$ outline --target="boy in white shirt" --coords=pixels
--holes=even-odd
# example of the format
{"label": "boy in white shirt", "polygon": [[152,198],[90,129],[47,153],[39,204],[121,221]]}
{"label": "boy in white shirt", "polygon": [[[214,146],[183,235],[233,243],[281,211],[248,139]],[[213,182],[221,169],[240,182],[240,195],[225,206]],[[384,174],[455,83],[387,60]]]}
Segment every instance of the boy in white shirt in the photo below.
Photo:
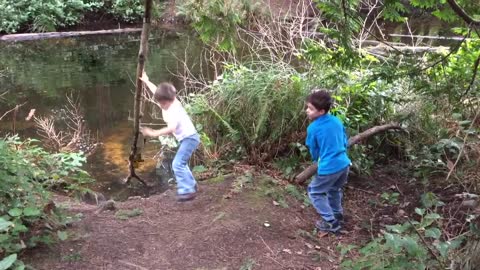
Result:
{"label": "boy in white shirt", "polygon": [[150,82],[145,72],[140,79],[141,79],[152,93],[157,104],[162,110],[162,114],[163,120],[167,123],[167,127],[157,130],[146,127],[141,127],[140,130],[144,136],[156,137],[173,134],[180,144],[172,164],[173,169],[177,184],[177,201],[188,201],[195,198],[197,184],[188,165],[189,159],[197,147],[200,141],[199,136],[190,118],[180,102],[176,97],[176,89],[171,83],[162,83],[157,86]]}

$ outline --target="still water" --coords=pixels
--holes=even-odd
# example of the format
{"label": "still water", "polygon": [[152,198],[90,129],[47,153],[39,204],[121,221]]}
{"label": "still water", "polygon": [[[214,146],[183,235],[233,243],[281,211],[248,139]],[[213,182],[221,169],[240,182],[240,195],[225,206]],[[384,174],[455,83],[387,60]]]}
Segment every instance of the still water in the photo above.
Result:
{"label": "still water", "polygon": [[[2,100],[2,112],[15,105],[26,103],[20,109],[15,120],[11,117],[0,122],[1,134],[12,133],[13,129],[23,137],[38,137],[33,121],[26,121],[25,118],[31,109],[36,109],[35,116],[59,115],[67,101],[66,96],[72,94],[80,100],[80,106],[85,116],[85,122],[93,137],[101,143],[95,152],[89,157],[86,169],[97,181],[91,188],[117,200],[133,195],[143,195],[146,191],[137,183],[127,186],[120,183],[128,174],[126,159],[130,150],[133,122],[129,119],[133,114],[133,93],[135,89],[135,74],[141,33],[134,33],[28,41],[20,42],[0,42],[0,94],[7,91]],[[202,44],[190,35],[170,30],[153,30],[149,42],[149,52],[146,69],[153,82],[170,81],[180,90],[183,86],[177,75],[182,73],[183,61],[187,58],[187,63],[193,73],[198,72]],[[152,158],[158,151],[158,144],[148,143],[143,155],[145,160],[138,170],[140,175],[150,182],[154,182],[154,187],[149,189],[149,193],[162,191],[169,175],[165,174],[160,177],[156,171],[156,161]],[[152,123],[163,123],[158,119],[143,119]]]}

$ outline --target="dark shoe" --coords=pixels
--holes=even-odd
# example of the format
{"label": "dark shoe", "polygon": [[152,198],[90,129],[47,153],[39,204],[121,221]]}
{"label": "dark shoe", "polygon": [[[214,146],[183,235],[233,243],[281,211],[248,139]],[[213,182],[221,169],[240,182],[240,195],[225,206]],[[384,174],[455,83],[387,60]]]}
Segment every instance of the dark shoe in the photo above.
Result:
{"label": "dark shoe", "polygon": [[190,193],[182,194],[177,194],[177,197],[176,198],[178,202],[183,202],[192,200],[196,197],[196,193],[194,192]]}
{"label": "dark shoe", "polygon": [[334,216],[337,221],[341,224],[343,225],[344,223],[344,218],[343,214],[339,213],[335,213]]}
{"label": "dark shoe", "polygon": [[341,228],[341,226],[338,220],[328,221],[321,220],[317,220],[315,223],[315,227],[319,230],[325,232],[331,232],[335,233],[339,231]]}

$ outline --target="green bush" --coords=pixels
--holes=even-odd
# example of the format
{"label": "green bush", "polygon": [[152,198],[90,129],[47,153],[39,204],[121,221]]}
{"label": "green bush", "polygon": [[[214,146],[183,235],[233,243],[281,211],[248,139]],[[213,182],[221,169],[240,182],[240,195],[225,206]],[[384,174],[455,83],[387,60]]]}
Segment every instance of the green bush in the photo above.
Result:
{"label": "green bush", "polygon": [[65,153],[51,154],[45,151],[40,147],[34,145],[35,140],[20,141],[18,137],[10,137],[0,140],[0,186],[0,258],[4,258],[0,263],[0,265],[15,264],[21,269],[22,262],[17,261],[17,254],[25,248],[33,247],[40,243],[50,244],[57,238],[63,241],[67,237],[66,233],[59,230],[69,221],[64,215],[56,209],[51,201],[51,188],[61,188],[69,190],[80,189],[80,185],[90,180],[88,174],[79,168],[86,159],[79,153]]}
{"label": "green bush", "polygon": [[35,32],[54,31],[59,27],[72,25],[78,22],[86,11],[92,10],[94,7],[98,7],[101,3],[96,1],[78,0],[65,1],[55,0],[31,1],[22,0],[18,1],[12,0],[0,0],[0,28],[0,32],[13,33],[19,30],[20,28],[29,26],[30,30]]}
{"label": "green bush", "polygon": [[304,102],[306,94],[309,89],[308,80],[301,74],[288,65],[269,63],[258,63],[247,66],[233,65],[226,66],[223,75],[206,89],[203,94],[196,94],[191,100],[189,108],[200,128],[209,138],[209,140],[225,146],[222,151],[242,155],[248,154],[252,161],[265,159],[268,154],[276,152],[285,142],[286,137],[296,131],[303,130],[305,125]]}
{"label": "green bush", "polygon": [[[436,209],[444,204],[432,193],[427,193],[422,196],[422,202],[425,208],[415,208],[416,217],[415,220],[408,220],[404,224],[387,225],[381,236],[374,239],[361,248],[352,245],[340,247],[342,258],[342,269],[349,269],[358,270],[365,269],[445,269],[449,262],[453,257],[453,251],[458,248],[465,238],[459,237],[455,239],[446,239],[442,232],[442,217],[437,213]],[[344,259],[344,256],[354,250],[358,251],[358,256],[354,256],[349,259]]]}
{"label": "green bush", "polygon": [[109,4],[105,7],[106,11],[122,21],[131,22],[140,21],[142,17],[144,12],[144,8],[143,1],[137,0],[111,0],[111,8]]}
{"label": "green bush", "polygon": [[235,42],[237,35],[237,28],[245,24],[251,16],[259,10],[259,5],[250,0],[184,0],[179,3],[177,7],[179,15],[185,16],[191,23],[193,27],[199,34],[202,41],[215,47],[221,50],[228,51],[236,49]]}

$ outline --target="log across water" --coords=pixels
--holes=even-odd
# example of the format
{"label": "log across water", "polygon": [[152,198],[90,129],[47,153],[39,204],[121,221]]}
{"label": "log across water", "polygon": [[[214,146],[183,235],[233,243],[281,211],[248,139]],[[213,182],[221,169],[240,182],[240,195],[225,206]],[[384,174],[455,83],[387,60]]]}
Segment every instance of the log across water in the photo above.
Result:
{"label": "log across water", "polygon": [[90,35],[111,34],[126,33],[137,32],[141,32],[143,28],[127,28],[123,29],[104,30],[90,31],[84,31],[62,32],[57,32],[35,33],[12,34],[0,36],[0,41],[23,41],[44,39],[53,38],[60,38],[81,36]]}

